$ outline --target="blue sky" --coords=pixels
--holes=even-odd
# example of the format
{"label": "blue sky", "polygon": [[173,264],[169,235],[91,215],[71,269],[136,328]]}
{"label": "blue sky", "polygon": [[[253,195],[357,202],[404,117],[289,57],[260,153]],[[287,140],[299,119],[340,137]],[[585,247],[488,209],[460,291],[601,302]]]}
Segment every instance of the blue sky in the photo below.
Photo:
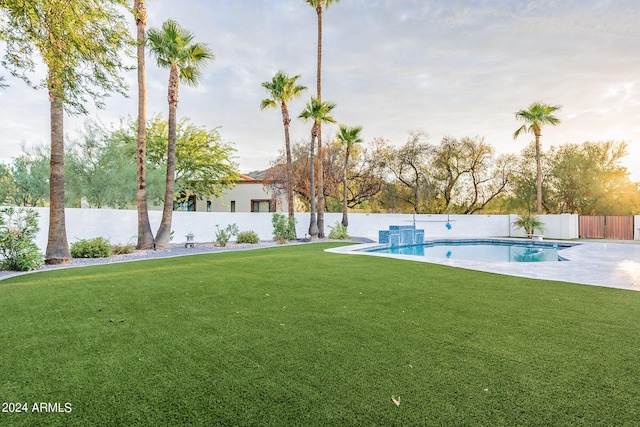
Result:
{"label": "blue sky", "polygon": [[[635,180],[640,180],[640,4],[635,0],[541,0],[537,1],[481,0],[342,0],[324,13],[323,99],[336,101],[335,119],[347,125],[362,125],[365,142],[380,136],[397,145],[405,143],[410,131],[425,130],[434,144],[444,137],[482,136],[501,153],[518,153],[531,140],[527,134],[514,141],[511,134],[520,126],[514,113],[536,101],[562,105],[559,127],[543,129],[543,148],[568,142],[616,140],[628,142],[630,154],[624,162]],[[241,172],[266,168],[285,144],[279,110],[260,111],[259,103],[267,94],[260,85],[281,69],[290,75],[301,74],[301,83],[309,87],[308,96],[315,93],[316,41],[316,13],[304,0],[148,0],[149,26],[159,26],[170,17],[195,33],[197,40],[208,43],[216,55],[198,88],[181,87],[178,114],[201,126],[219,127],[224,140],[235,144]],[[34,91],[18,80],[8,77],[11,87],[0,94],[0,161],[9,161],[20,153],[20,145],[49,144],[48,100],[45,91]],[[128,77],[131,97],[112,96],[104,110],[91,109],[91,117],[107,125],[119,123],[119,117],[136,114],[136,77],[133,71]],[[148,114],[167,112],[166,97],[168,70],[159,70],[148,57]],[[291,130],[294,142],[308,138],[311,126],[294,119]],[[66,134],[73,138],[86,119],[70,117],[65,121]],[[301,112],[308,95],[289,105],[293,115]],[[335,134],[336,126],[325,129],[324,136]]]}

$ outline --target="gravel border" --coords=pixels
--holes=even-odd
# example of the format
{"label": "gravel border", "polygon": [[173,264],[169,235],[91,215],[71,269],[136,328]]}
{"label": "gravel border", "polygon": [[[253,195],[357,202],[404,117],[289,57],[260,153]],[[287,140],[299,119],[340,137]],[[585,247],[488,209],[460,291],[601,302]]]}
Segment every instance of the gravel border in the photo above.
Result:
{"label": "gravel border", "polygon": [[[250,250],[276,246],[283,246],[274,241],[261,241],[256,244],[245,243],[241,244],[230,242],[224,247],[217,246],[212,243],[195,243],[195,246],[191,248],[186,248],[184,244],[171,244],[168,249],[158,250],[134,250],[131,254],[115,255],[104,258],[73,258],[69,264],[59,265],[43,265],[40,269],[24,272],[0,270],[0,280],[21,275],[66,268],[71,268],[127,262],[151,259],[155,259],[213,253],[243,250]],[[284,245],[291,245],[333,241],[326,239],[316,239],[311,242],[300,239],[296,241],[290,241]],[[354,238],[350,240],[341,240],[341,242],[352,242],[363,243],[371,240],[362,238]]]}
{"label": "gravel border", "polygon": [[[135,250],[129,254],[115,255],[103,258],[72,258],[70,263],[62,265],[44,265],[39,269],[23,272],[0,270],[0,280],[21,275],[53,270],[60,269],[71,268],[127,262],[151,259],[155,259],[211,253],[256,249],[277,246],[281,246],[274,241],[261,241],[256,244],[239,244],[230,242],[224,247],[217,246],[212,243],[195,243],[195,246],[191,248],[186,248],[184,244],[171,244],[169,248],[160,250]],[[298,244],[299,242],[293,241],[286,244]]]}

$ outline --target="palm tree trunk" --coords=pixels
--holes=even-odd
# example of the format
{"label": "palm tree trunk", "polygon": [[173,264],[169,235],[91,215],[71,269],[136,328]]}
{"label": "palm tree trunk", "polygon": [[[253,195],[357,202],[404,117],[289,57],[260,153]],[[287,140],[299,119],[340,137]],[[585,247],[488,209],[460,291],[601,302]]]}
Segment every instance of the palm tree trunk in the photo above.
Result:
{"label": "palm tree trunk", "polygon": [[536,150],[535,156],[536,158],[536,184],[537,206],[537,213],[538,215],[542,214],[542,180],[541,159],[540,140],[540,136],[537,132],[535,136]]}
{"label": "palm tree trunk", "polygon": [[71,259],[66,232],[65,217],[64,168],[64,145],[63,122],[64,114],[62,101],[50,90],[51,147],[50,160],[50,198],[49,221],[48,240],[45,259],[46,264],[54,265],[69,263]]}
{"label": "palm tree trunk", "polygon": [[[315,133],[312,133],[311,141],[310,158],[310,219],[309,234],[312,239],[318,236],[318,229],[316,213],[315,190],[315,181],[314,170],[315,168],[314,164],[315,160],[314,156],[315,146],[315,140],[316,136]],[[314,123],[314,127],[316,126]]]}
{"label": "palm tree trunk", "polygon": [[324,229],[324,218],[325,206],[324,183],[324,168],[323,161],[324,157],[323,152],[323,147],[320,139],[321,137],[321,129],[319,124],[318,135],[318,143],[317,141],[318,149],[318,171],[317,175],[318,197],[318,218],[317,222],[318,228],[318,238],[325,238]]}
{"label": "palm tree trunk", "polygon": [[173,65],[170,72],[168,97],[169,105],[168,130],[167,159],[166,183],[162,219],[156,237],[156,248],[162,249],[168,247],[170,243],[171,228],[174,200],[175,178],[175,173],[176,167],[175,163],[176,141],[176,122],[179,78],[177,66]]}
{"label": "palm tree trunk", "polygon": [[347,212],[348,208],[347,201],[347,171],[349,155],[349,150],[347,149],[345,156],[344,168],[343,181],[343,207],[342,224],[345,228],[348,227],[348,221]]}
{"label": "palm tree trunk", "polygon": [[137,167],[137,199],[138,221],[138,232],[137,249],[149,249],[153,247],[154,241],[149,219],[147,201],[146,170],[146,76],[145,53],[144,43],[145,39],[145,28],[147,17],[144,0],[135,0],[134,11],[137,29],[137,58],[138,80],[138,120],[137,143],[137,155],[136,159]]}
{"label": "palm tree trunk", "polygon": [[291,121],[286,103],[283,102],[281,105],[285,135],[285,145],[287,165],[287,194],[288,216],[290,219],[294,218],[293,182],[293,170],[290,140],[289,126]]}
{"label": "palm tree trunk", "polygon": [[[317,131],[318,159],[318,175],[317,179],[318,183],[318,216],[317,220],[318,236],[320,238],[325,238],[324,227],[324,215],[325,207],[324,184],[324,178],[322,132],[321,122],[320,124],[319,122]],[[322,99],[321,95],[322,91],[321,83],[322,55],[322,3],[320,3],[316,9],[317,13],[318,43],[317,46],[317,97],[320,102]]]}

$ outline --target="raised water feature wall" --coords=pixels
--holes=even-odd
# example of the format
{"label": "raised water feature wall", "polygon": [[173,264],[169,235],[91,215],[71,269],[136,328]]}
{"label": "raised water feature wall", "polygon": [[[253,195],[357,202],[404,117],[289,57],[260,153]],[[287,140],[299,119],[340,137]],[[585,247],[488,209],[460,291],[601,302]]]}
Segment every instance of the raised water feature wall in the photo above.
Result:
{"label": "raised water feature wall", "polygon": [[397,246],[416,245],[424,243],[424,229],[416,229],[414,225],[404,225],[400,226],[396,225],[391,225],[388,230],[379,230],[379,243],[388,245],[392,247]]}

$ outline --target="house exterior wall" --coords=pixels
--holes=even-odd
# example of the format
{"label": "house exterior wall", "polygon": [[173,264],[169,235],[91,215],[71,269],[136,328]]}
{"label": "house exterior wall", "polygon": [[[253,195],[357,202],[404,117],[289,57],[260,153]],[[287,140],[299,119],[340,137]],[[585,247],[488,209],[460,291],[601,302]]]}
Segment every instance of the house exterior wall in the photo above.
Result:
{"label": "house exterior wall", "polygon": [[[252,201],[256,200],[269,201],[272,207],[271,211],[283,212],[287,210],[286,200],[278,200],[264,187],[263,183],[259,181],[253,182],[240,182],[232,188],[226,191],[222,197],[211,200],[211,212],[231,212],[232,202],[235,207],[235,212],[242,213],[253,212],[252,207]],[[198,199],[196,202],[196,212],[207,212],[207,200]]]}
{"label": "house exterior wall", "polygon": [[[195,201],[195,212],[252,212],[252,201],[268,201],[271,208],[271,212],[287,212],[288,209],[285,197],[274,197],[264,185],[262,181],[254,180],[256,181],[239,181],[231,188],[225,191],[221,197],[211,199],[197,198]],[[149,204],[149,211],[163,210],[162,204]],[[176,212],[183,210],[176,208]],[[231,210],[233,205],[236,210]],[[206,202],[210,201],[210,205]]]}

